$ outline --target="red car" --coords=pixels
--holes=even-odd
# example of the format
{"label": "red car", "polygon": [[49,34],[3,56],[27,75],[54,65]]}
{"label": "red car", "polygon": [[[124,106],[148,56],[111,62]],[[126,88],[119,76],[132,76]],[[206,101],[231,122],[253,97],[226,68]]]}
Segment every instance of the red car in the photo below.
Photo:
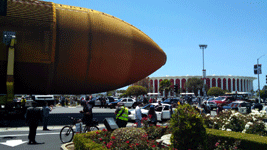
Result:
{"label": "red car", "polygon": [[226,105],[236,100],[235,99],[234,97],[224,96],[220,96],[216,98],[214,99],[216,100],[209,101],[209,106],[210,104],[211,109],[215,108],[219,105],[218,104]]}

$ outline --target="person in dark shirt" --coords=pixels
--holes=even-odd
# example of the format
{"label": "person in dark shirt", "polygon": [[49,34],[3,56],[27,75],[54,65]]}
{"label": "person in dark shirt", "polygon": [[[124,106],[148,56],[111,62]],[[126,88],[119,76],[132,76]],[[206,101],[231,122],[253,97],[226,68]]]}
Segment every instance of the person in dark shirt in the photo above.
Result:
{"label": "person in dark shirt", "polygon": [[87,102],[84,100],[82,100],[81,105],[83,106],[83,110],[79,112],[83,114],[83,116],[82,120],[79,121],[82,121],[85,125],[86,123],[86,127],[89,132],[90,130],[90,126],[92,126],[93,115],[92,111],[92,107],[94,107],[89,103],[91,102]]}
{"label": "person in dark shirt", "polygon": [[41,143],[37,143],[35,140],[36,135],[36,131],[38,126],[39,121],[43,122],[42,121],[42,118],[43,114],[42,109],[36,107],[37,105],[38,104],[34,101],[33,100],[32,105],[34,107],[29,107],[26,112],[26,124],[29,125],[29,136],[28,134],[29,143],[27,144],[39,144]]}

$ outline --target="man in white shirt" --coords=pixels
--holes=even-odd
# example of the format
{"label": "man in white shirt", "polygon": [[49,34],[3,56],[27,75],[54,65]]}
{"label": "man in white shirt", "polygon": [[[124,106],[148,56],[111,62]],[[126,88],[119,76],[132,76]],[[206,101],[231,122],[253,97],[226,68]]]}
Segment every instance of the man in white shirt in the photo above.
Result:
{"label": "man in white shirt", "polygon": [[142,106],[142,103],[140,103],[136,106],[135,111],[135,119],[136,117],[135,122],[137,123],[137,127],[140,128],[141,126],[142,115],[140,107]]}

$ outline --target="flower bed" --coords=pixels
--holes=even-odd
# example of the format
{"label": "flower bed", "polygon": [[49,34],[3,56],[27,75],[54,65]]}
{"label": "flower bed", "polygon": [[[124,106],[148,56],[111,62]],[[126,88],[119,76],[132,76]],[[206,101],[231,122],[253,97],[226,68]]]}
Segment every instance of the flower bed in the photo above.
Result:
{"label": "flower bed", "polygon": [[[112,132],[106,130],[106,129],[96,131],[88,132],[90,133],[77,134],[74,136],[74,140],[73,140],[75,147],[76,150],[93,149],[141,149],[139,150],[147,149],[169,149],[160,142],[156,142],[155,140],[158,139],[165,134],[170,133],[169,127],[156,126],[152,126],[145,129],[146,128],[138,128],[132,127],[120,128]],[[133,133],[135,133],[135,137],[130,136]],[[144,130],[144,132],[137,131],[135,130]],[[136,136],[139,136],[140,134],[141,138],[136,138]]]}
{"label": "flower bed", "polygon": [[266,113],[264,110],[260,111],[254,110],[249,114],[245,114],[245,115],[235,111],[231,110],[227,111],[224,111],[215,117],[211,117],[208,115],[204,115],[205,125],[209,128],[218,129],[222,130],[239,132],[253,134],[261,135],[262,136],[266,136],[267,134],[267,124],[262,120],[266,118]]}
{"label": "flower bed", "polygon": [[[252,113],[247,115],[243,115],[234,111],[224,111],[216,117],[213,118],[208,115],[203,117],[205,121],[204,121],[206,128],[207,145],[206,149],[210,150],[217,149],[252,149],[256,147],[259,149],[263,149],[267,147],[267,137],[263,137],[266,133],[267,126],[262,120],[265,116],[263,111],[260,112],[252,111]],[[173,128],[169,126],[164,127],[162,126],[149,126],[147,118],[142,118],[142,128],[131,127],[123,128],[119,128],[112,132],[110,132],[105,129],[91,132],[83,134],[79,134],[75,135],[73,141],[75,145],[75,150],[94,149],[155,149],[168,149],[174,145],[164,145],[160,142],[156,142],[156,140],[161,138],[164,135],[172,133],[177,126],[173,126],[176,118],[182,116],[182,109],[186,110],[185,112],[187,120],[186,127],[191,122],[195,124],[196,119],[188,119],[194,116],[199,117],[197,112],[191,110],[186,107],[181,107],[180,112],[176,111],[174,112],[180,115],[173,115],[171,121]],[[175,138],[175,140],[182,139],[186,136],[190,137],[189,133],[187,132]],[[180,122],[186,122],[182,120],[184,117],[180,118]],[[197,149],[204,149],[200,145]],[[254,133],[252,134],[243,134],[245,133]],[[227,132],[229,131],[237,131],[235,132]],[[184,128],[182,126],[178,128]]]}

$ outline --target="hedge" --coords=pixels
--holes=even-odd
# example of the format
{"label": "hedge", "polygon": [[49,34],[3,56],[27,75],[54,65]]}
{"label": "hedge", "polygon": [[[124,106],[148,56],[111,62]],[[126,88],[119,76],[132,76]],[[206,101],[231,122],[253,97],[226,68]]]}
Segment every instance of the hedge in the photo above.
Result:
{"label": "hedge", "polygon": [[[93,150],[91,149],[98,150],[106,150],[106,148],[103,148],[102,145],[94,142],[89,138],[91,134],[95,134],[96,131],[90,131],[92,132],[85,133],[75,134],[73,141],[73,142],[75,146],[75,150]],[[100,130],[98,130],[98,132],[103,132]]]}
{"label": "hedge", "polygon": [[215,143],[219,141],[217,140],[226,141],[229,143],[229,144],[234,142],[237,140],[241,140],[241,142],[238,148],[243,149],[266,149],[267,145],[267,137],[253,134],[239,133],[241,132],[226,131],[214,129],[206,128],[206,130],[209,142],[207,143]]}
{"label": "hedge", "polygon": [[[241,140],[241,144],[237,147],[240,149],[246,150],[246,149],[250,150],[251,149],[266,149],[267,145],[267,137],[263,136],[258,136],[260,135],[242,133],[230,131],[226,131],[214,129],[206,128],[208,143],[209,143],[208,148],[209,149],[214,149],[215,147],[215,143],[219,140],[223,142],[223,141],[227,141],[228,144],[232,144],[237,140]],[[107,150],[107,148],[103,148],[101,144],[98,144],[94,142],[90,139],[90,135],[96,134],[96,132],[102,133],[101,132],[103,131],[99,130],[97,131],[93,131],[86,133],[76,134],[74,137],[73,142],[75,146],[75,150],[88,150],[92,149],[101,150]]]}

